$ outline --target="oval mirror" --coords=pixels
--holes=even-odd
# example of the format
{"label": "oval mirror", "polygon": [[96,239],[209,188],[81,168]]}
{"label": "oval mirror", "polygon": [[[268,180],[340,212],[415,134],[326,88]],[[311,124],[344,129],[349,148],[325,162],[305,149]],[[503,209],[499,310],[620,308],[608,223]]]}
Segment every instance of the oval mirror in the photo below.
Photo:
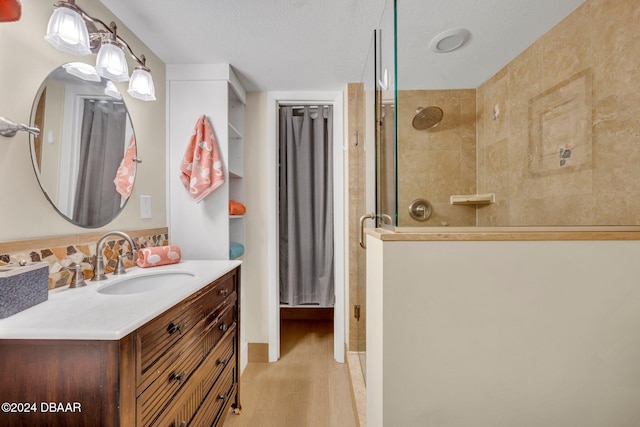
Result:
{"label": "oval mirror", "polygon": [[30,123],[41,130],[39,137],[31,136],[30,144],[33,167],[43,193],[53,206],[65,219],[78,226],[89,228],[101,227],[112,221],[123,209],[132,191],[136,173],[136,147],[135,136],[129,113],[120,93],[112,82],[99,77],[94,67],[83,63],[68,63],[52,71],[43,82],[34,100]]}

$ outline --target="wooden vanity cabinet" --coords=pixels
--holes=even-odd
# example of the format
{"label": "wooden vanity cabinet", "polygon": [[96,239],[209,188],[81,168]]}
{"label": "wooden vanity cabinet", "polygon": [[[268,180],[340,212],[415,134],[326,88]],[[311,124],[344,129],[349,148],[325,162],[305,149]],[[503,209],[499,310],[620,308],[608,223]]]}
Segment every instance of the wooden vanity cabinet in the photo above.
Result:
{"label": "wooden vanity cabinet", "polygon": [[[35,340],[0,340],[0,402],[16,403],[16,412],[0,412],[0,426],[107,426],[138,427],[221,426],[231,406],[240,412],[239,371],[240,268],[236,268],[142,326],[119,341]],[[27,403],[35,405],[35,411],[24,412]]]}

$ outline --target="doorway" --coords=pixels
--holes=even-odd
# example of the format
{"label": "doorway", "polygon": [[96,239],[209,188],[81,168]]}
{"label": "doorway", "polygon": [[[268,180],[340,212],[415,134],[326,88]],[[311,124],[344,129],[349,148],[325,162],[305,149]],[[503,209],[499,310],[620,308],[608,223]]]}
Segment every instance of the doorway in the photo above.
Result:
{"label": "doorway", "polygon": [[344,245],[343,184],[343,96],[341,92],[286,93],[272,91],[269,95],[268,115],[269,139],[270,143],[268,163],[269,167],[269,216],[268,239],[269,243],[268,266],[269,273],[268,277],[269,362],[277,361],[280,357],[280,309],[281,305],[280,292],[280,220],[278,163],[279,159],[279,112],[281,106],[331,106],[333,123],[332,130],[332,157],[331,179],[332,201],[331,222],[333,226],[333,235],[330,244],[333,254],[333,264],[330,268],[334,283],[332,292],[324,302],[325,307],[328,301],[333,301],[334,346],[334,359],[343,364],[345,348],[344,269]]}
{"label": "doorway", "polygon": [[333,150],[332,141],[333,111],[331,105],[279,105],[278,148],[279,290],[281,307],[296,308],[328,308],[334,305],[333,200]]}

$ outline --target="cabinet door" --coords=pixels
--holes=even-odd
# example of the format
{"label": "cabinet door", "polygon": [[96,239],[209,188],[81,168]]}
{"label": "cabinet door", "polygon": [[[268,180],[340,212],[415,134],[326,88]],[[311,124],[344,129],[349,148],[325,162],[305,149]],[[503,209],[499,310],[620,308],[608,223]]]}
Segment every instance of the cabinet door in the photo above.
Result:
{"label": "cabinet door", "polygon": [[0,425],[5,426],[66,426],[70,427],[99,426],[118,426],[120,422],[118,389],[119,342],[115,341],[4,340],[0,340],[0,354],[2,358],[0,365],[0,395],[2,402],[8,402],[9,406],[0,413]]}

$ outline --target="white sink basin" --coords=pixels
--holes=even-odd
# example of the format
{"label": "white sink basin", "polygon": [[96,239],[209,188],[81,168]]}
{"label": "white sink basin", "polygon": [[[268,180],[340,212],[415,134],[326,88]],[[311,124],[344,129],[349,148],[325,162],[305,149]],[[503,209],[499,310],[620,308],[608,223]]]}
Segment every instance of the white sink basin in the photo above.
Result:
{"label": "white sink basin", "polygon": [[150,292],[161,290],[165,290],[181,286],[194,278],[195,274],[189,272],[173,271],[165,272],[154,272],[121,279],[114,283],[106,285],[96,291],[99,293],[109,295],[123,295]]}

